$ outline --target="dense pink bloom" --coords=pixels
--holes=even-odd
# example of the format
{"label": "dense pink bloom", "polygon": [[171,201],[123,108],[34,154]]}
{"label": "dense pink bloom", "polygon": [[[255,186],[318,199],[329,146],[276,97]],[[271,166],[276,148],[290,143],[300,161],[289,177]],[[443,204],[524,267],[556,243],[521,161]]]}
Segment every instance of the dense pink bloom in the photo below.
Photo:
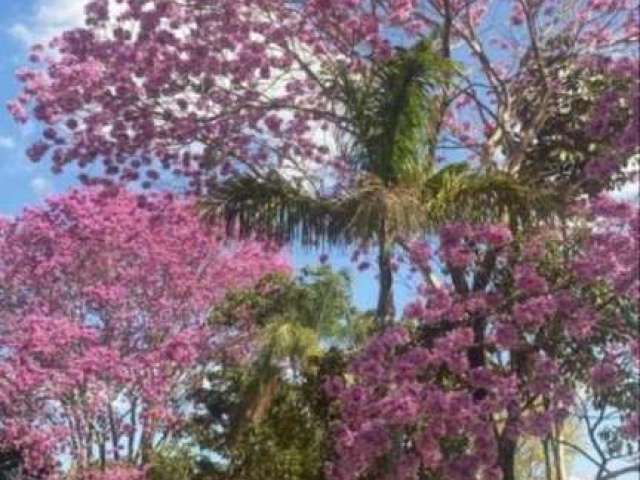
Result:
{"label": "dense pink bloom", "polygon": [[614,362],[608,361],[595,365],[591,370],[591,381],[595,389],[601,390],[614,387],[620,380],[619,376],[619,372]]}
{"label": "dense pink bloom", "polygon": [[545,295],[545,296],[532,297],[525,301],[516,305],[513,311],[514,319],[524,328],[533,328],[541,326],[556,313],[556,305],[554,296]]}
{"label": "dense pink bloom", "polygon": [[[625,366],[637,345],[637,332],[620,321],[610,331],[612,319],[602,315],[593,299],[566,285],[545,268],[544,257],[557,239],[545,232],[539,239],[526,239],[529,245],[536,244],[534,252],[525,250],[521,259],[509,250],[513,240],[504,227],[455,224],[444,228],[440,237],[440,254],[448,265],[456,266],[451,251],[461,245],[469,247],[475,263],[465,264],[467,273],[454,282],[455,269],[442,277],[442,287],[421,287],[419,297],[405,308],[406,318],[419,321],[415,328],[394,327],[373,338],[351,363],[348,383],[335,378],[326,385],[342,414],[336,430],[336,460],[329,470],[330,478],[354,480],[376,471],[382,461],[392,466],[388,477],[415,480],[428,473],[448,479],[491,480],[501,478],[500,450],[511,440],[525,434],[545,438],[558,420],[562,420],[574,409],[575,383],[588,368],[585,386],[598,396],[616,390],[622,377],[630,375]],[[634,231],[638,208],[601,198],[584,207],[583,213],[600,226],[587,234],[578,228],[572,233],[580,247],[567,261],[564,274],[572,276],[571,287],[607,281],[614,289],[624,271],[602,267],[637,248],[639,238]],[[591,352],[592,360],[576,361],[563,355],[560,345]],[[489,254],[500,259],[483,284],[474,276],[488,274],[480,268]],[[594,268],[585,273],[578,259],[585,258],[594,247],[601,248],[603,255],[588,257]],[[622,432],[629,435],[638,418],[630,415]],[[531,408],[531,399],[547,399],[548,408]],[[634,292],[627,289],[613,292],[625,299],[633,298]],[[456,450],[444,446],[455,439],[464,440]],[[499,292],[494,291],[496,283],[511,279]],[[495,430],[494,418],[504,418],[506,423]],[[622,236],[615,242],[609,242],[613,233]],[[419,271],[431,271],[422,264]],[[432,265],[441,260],[435,255]]]}
{"label": "dense pink bloom", "polygon": [[430,261],[432,257],[432,249],[430,245],[427,241],[413,241],[409,246],[409,259],[411,263],[422,271],[428,271],[430,265]]}
{"label": "dense pink bloom", "polygon": [[628,438],[637,440],[640,436],[640,413],[636,412],[632,412],[625,420],[625,423],[623,427],[623,434]]}
{"label": "dense pink bloom", "polygon": [[545,293],[548,287],[545,279],[539,275],[535,268],[531,265],[526,264],[517,266],[514,272],[515,286],[524,293],[530,295],[536,295]]}
{"label": "dense pink bloom", "polygon": [[144,470],[129,466],[110,465],[105,471],[96,470],[85,473],[81,476],[81,480],[143,480],[146,478]]}
{"label": "dense pink bloom", "polygon": [[[87,433],[100,427],[109,460],[132,459],[141,443],[128,437],[131,431],[149,438],[159,432],[171,432],[180,426],[186,385],[198,380],[198,369],[224,351],[244,344],[250,337],[251,325],[236,325],[229,329],[207,325],[208,312],[229,288],[248,286],[268,272],[289,270],[285,259],[274,247],[253,241],[233,242],[222,240],[223,232],[217,227],[206,228],[199,224],[192,204],[159,194],[146,197],[144,203],[123,190],[76,190],[48,201],[46,207],[29,209],[13,220],[3,222],[0,228],[0,281],[2,285],[0,339],[0,423],[0,447],[16,447],[26,454],[27,467],[36,470],[60,454],[70,455],[74,467],[85,468],[94,460],[86,455],[87,450],[97,454],[97,438]],[[138,478],[136,471],[123,469],[120,473],[98,479],[121,480]]]}
{"label": "dense pink bloom", "polygon": [[[260,169],[282,165],[285,159],[304,159],[306,166],[330,169],[346,184],[353,170],[318,131],[336,135],[329,143],[350,138],[339,113],[343,107],[326,73],[344,67],[355,75],[427,35],[448,33],[441,52],[464,65],[470,90],[445,112],[443,136],[466,148],[469,158],[478,159],[478,147],[500,129],[511,142],[520,141],[519,122],[496,122],[520,94],[519,81],[527,75],[533,40],[540,46],[556,41],[557,32],[573,32],[572,57],[584,58],[585,68],[634,82],[638,25],[637,2],[579,0],[572,15],[565,15],[554,0],[541,0],[526,8],[520,0],[441,1],[385,0],[373,10],[369,2],[354,0],[310,0],[294,6],[287,0],[220,0],[214,3],[172,0],[119,2],[92,0],[86,6],[86,27],[64,32],[46,49],[37,45],[29,57],[35,64],[17,73],[24,92],[8,106],[13,116],[23,123],[31,115],[51,127],[50,136],[43,136],[44,144],[33,151],[36,160],[46,151],[56,172],[71,164],[101,167],[100,180],[154,182],[157,168],[184,179],[191,193],[205,193],[210,180],[233,173],[237,163]],[[617,100],[612,92],[604,92],[590,116],[591,134],[612,139],[606,158],[596,158],[587,168],[594,178],[620,174],[623,163],[638,145],[638,90],[635,86],[624,100],[632,109],[627,127],[613,131]],[[452,263],[461,267],[469,263],[464,251],[452,250]],[[511,29],[496,29],[495,19],[507,15],[511,20]],[[499,232],[488,232],[498,244],[509,241]],[[540,38],[532,39],[528,27],[533,23]],[[499,56],[489,52],[496,45],[503,50]]]}
{"label": "dense pink bloom", "polygon": [[511,243],[513,239],[512,233],[508,227],[504,225],[488,225],[478,230],[477,235],[478,241],[485,243],[495,248],[503,247]]}

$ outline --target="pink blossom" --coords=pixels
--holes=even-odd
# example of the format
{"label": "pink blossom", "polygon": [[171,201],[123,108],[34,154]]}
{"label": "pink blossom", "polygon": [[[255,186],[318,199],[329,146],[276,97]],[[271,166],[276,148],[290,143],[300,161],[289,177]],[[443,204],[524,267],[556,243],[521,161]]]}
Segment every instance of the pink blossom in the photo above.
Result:
{"label": "pink blossom", "polygon": [[511,231],[507,226],[501,225],[488,225],[481,229],[480,229],[477,235],[478,240],[495,248],[503,247],[509,244],[513,239]]}
{"label": "pink blossom", "polygon": [[517,266],[514,273],[515,285],[518,289],[529,295],[535,295],[545,293],[548,287],[546,280],[540,276],[533,266],[524,264]]}
{"label": "pink blossom", "polygon": [[[180,428],[179,404],[184,403],[184,386],[195,380],[196,366],[205,364],[222,350],[226,342],[249,342],[252,337],[239,326],[237,333],[207,324],[208,311],[231,288],[251,285],[267,272],[288,271],[287,261],[277,249],[254,241],[222,242],[217,227],[208,230],[198,222],[191,203],[156,194],[148,196],[142,207],[134,196],[122,190],[90,189],[73,191],[48,200],[45,207],[25,210],[20,216],[0,224],[0,280],[4,290],[0,307],[4,321],[0,327],[0,408],[3,413],[0,448],[20,448],[29,471],[39,471],[66,451],[73,464],[88,461],[74,446],[88,438],[87,432],[98,418],[107,418],[108,408],[125,409],[135,404],[137,415],[129,416],[103,433],[115,443],[126,445],[127,431],[145,428],[148,435]],[[142,472],[123,466],[95,478],[122,480],[142,479]],[[91,423],[77,424],[76,404]],[[59,420],[75,425],[73,429],[61,428]]]}
{"label": "pink blossom", "polygon": [[603,389],[610,388],[616,385],[619,380],[618,375],[618,371],[614,363],[603,362],[591,368],[591,379],[594,389]]}

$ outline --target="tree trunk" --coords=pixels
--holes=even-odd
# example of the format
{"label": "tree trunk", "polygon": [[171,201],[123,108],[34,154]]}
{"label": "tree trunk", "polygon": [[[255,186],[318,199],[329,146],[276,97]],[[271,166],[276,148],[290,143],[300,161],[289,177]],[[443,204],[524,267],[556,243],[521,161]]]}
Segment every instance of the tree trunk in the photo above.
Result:
{"label": "tree trunk", "polygon": [[517,443],[518,441],[504,434],[500,439],[499,444],[499,464],[503,474],[502,480],[516,480],[515,469],[515,458]]}
{"label": "tree trunk", "polygon": [[555,480],[566,480],[566,468],[564,454],[564,449],[561,443],[562,439],[562,427],[563,427],[561,423],[556,423],[554,430],[553,452],[554,456],[555,471],[556,475]]}
{"label": "tree trunk", "polygon": [[552,467],[550,455],[549,440],[547,436],[542,442],[544,454],[545,464],[545,480],[552,480]]}
{"label": "tree trunk", "polygon": [[[481,314],[476,314],[473,319],[472,324],[474,335],[474,346],[469,349],[468,354],[469,365],[472,369],[486,366],[486,355],[485,340],[487,324],[487,320],[485,316]],[[481,266],[474,279],[472,286],[473,292],[484,292],[491,279],[496,263],[496,251],[490,250],[486,254]],[[464,277],[464,272],[458,272],[456,281],[458,293],[462,295],[466,295],[467,283]],[[479,389],[474,392],[474,400],[479,401],[485,398],[488,393],[483,389]]]}
{"label": "tree trunk", "polygon": [[131,429],[128,436],[128,454],[127,454],[129,462],[133,462],[134,458],[135,450],[135,438],[137,427],[137,398],[133,397],[131,401],[130,421],[130,425]]}
{"label": "tree trunk", "polygon": [[392,255],[392,250],[387,239],[386,228],[384,221],[379,229],[379,255],[378,259],[379,273],[379,294],[376,317],[379,327],[383,328],[388,326],[393,322],[395,315],[395,310],[393,294],[393,278]]}
{"label": "tree trunk", "polygon": [[507,416],[504,427],[498,437],[498,460],[503,476],[502,480],[516,480],[516,456],[519,440],[518,430],[517,426],[520,419],[520,413],[518,408],[508,409]]}
{"label": "tree trunk", "polygon": [[150,432],[148,430],[148,423],[147,419],[143,419],[141,427],[141,431],[139,445],[139,453],[140,463],[143,465],[147,465],[151,458],[152,449],[153,443],[152,445],[153,440],[150,436]]}
{"label": "tree trunk", "polygon": [[110,399],[107,406],[108,412],[108,416],[110,433],[113,451],[113,457],[116,462],[120,460],[119,449],[119,435],[111,402]]}
{"label": "tree trunk", "polygon": [[103,439],[101,439],[98,446],[99,450],[100,466],[100,470],[105,472],[106,468],[107,459],[106,452],[106,442],[103,437]]}
{"label": "tree trunk", "polygon": [[[474,345],[469,348],[467,352],[468,363],[471,370],[484,367],[486,366],[485,337],[486,323],[486,319],[483,314],[478,314],[473,318],[472,325],[474,336]],[[473,397],[474,401],[479,402],[483,400],[488,394],[487,390],[483,388],[476,388],[473,392]]]}

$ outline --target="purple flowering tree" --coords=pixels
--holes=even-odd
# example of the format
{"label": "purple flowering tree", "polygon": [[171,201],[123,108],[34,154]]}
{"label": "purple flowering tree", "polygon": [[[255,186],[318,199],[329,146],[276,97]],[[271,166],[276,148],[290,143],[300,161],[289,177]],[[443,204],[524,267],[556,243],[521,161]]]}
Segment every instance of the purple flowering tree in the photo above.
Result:
{"label": "purple flowering tree", "polygon": [[[395,251],[387,246],[400,244],[425,281],[417,299],[407,307],[402,323],[378,334],[352,362],[349,374],[326,383],[339,411],[336,456],[326,473],[332,479],[514,479],[514,461],[519,439],[526,435],[557,439],[556,428],[575,407],[576,393],[586,391],[593,404],[617,409],[625,426],[616,431],[620,438],[629,438],[634,432],[633,401],[615,394],[614,388],[637,373],[638,215],[636,208],[609,200],[602,194],[634,178],[628,167],[637,158],[640,109],[638,75],[638,1],[632,0],[312,0],[301,2],[281,0],[94,0],[87,3],[87,26],[63,34],[49,45],[33,47],[33,67],[18,72],[24,91],[8,107],[19,122],[33,116],[44,124],[42,136],[28,151],[33,161],[48,160],[56,173],[74,165],[86,183],[134,182],[147,189],[157,182],[178,179],[188,192],[205,198],[231,182],[251,176],[247,187],[272,186],[275,173],[279,196],[295,197],[302,212],[312,199],[330,207],[364,184],[364,192],[379,191],[362,162],[363,144],[370,161],[387,146],[388,137],[376,135],[384,127],[404,134],[415,162],[391,162],[392,167],[421,167],[393,170],[393,193],[404,201],[393,204],[371,194],[357,224],[380,246],[380,276],[388,294],[392,289]],[[555,199],[546,211],[518,204],[517,216],[506,198],[478,197],[465,220],[442,227],[435,242],[424,238],[425,224],[392,230],[376,222],[379,211],[395,206],[398,218],[433,206],[423,197],[402,188],[407,178],[422,178],[424,163],[437,175],[442,161],[461,160],[476,174],[501,173],[531,192],[550,193]],[[449,72],[441,77],[411,75],[421,109],[405,103],[398,124],[376,123],[367,137],[352,128],[360,102],[372,97],[363,82],[428,44],[428,65],[448,65]],[[601,479],[616,474],[603,456],[595,459]],[[322,228],[333,233],[334,212],[318,216]],[[393,320],[392,298],[386,298],[384,316]],[[274,203],[252,199],[255,212]],[[381,76],[395,86],[403,76]],[[358,118],[380,120],[367,109]],[[348,244],[362,236],[345,235]]]}
{"label": "purple flowering tree", "polygon": [[[329,476],[336,479],[379,478],[515,479],[514,462],[519,440],[525,437],[549,439],[572,411],[585,415],[584,405],[577,393],[586,394],[602,410],[616,411],[610,437],[620,445],[614,455],[620,458],[625,443],[632,445],[637,436],[637,399],[632,385],[638,373],[637,303],[639,294],[638,263],[638,208],[602,197],[575,208],[572,225],[563,230],[544,229],[515,239],[508,228],[498,225],[454,224],[441,229],[439,249],[428,259],[423,248],[416,253],[422,273],[444,265],[436,274],[440,284],[425,282],[417,299],[405,308],[403,325],[384,331],[358,353],[345,377],[330,379],[325,386],[342,413],[335,431],[337,461],[329,468]],[[606,448],[596,444],[596,458],[572,444],[591,459],[600,478],[614,478]],[[603,418],[589,425],[591,435],[603,422]]]}

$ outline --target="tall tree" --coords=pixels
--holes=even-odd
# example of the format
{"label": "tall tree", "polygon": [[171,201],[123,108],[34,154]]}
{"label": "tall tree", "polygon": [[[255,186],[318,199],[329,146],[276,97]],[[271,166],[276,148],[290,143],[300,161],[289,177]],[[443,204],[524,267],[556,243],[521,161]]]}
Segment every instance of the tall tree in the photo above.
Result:
{"label": "tall tree", "polygon": [[0,447],[21,452],[26,472],[38,471],[67,454],[69,461],[61,464],[80,474],[94,467],[101,471],[109,470],[109,465],[123,463],[135,469],[147,464],[155,444],[173,441],[183,420],[186,392],[199,377],[198,367],[225,349],[241,346],[249,332],[210,327],[206,322],[211,306],[220,301],[229,288],[251,285],[264,274],[289,270],[286,262],[276,249],[254,241],[227,243],[216,238],[215,231],[199,224],[192,204],[157,194],[140,204],[135,195],[119,190],[78,190],[50,200],[44,207],[29,209],[0,228],[0,281],[4,290],[0,307],[0,412]]}
{"label": "tall tree", "polygon": [[395,315],[393,292],[393,264],[394,246],[399,238],[411,238],[432,230],[447,219],[463,213],[472,205],[483,204],[487,218],[503,211],[534,212],[534,195],[510,177],[502,174],[485,175],[459,163],[439,168],[434,157],[443,99],[442,89],[450,86],[455,70],[453,65],[434,51],[433,41],[425,40],[407,50],[400,51],[382,63],[375,63],[353,75],[342,67],[330,72],[333,79],[332,91],[340,106],[345,128],[350,134],[343,140],[344,162],[354,173],[350,183],[338,192],[320,193],[312,191],[304,181],[293,182],[276,169],[265,175],[250,172],[238,175],[214,187],[202,204],[205,218],[226,218],[232,231],[237,224],[242,234],[255,231],[287,240],[299,239],[308,244],[327,243],[375,242],[378,248],[379,290],[377,309],[378,322],[383,327],[393,322]]}
{"label": "tall tree", "polygon": [[[317,0],[299,3],[284,0],[207,2],[162,0],[114,4],[109,0],[88,1],[86,27],[65,33],[51,45],[57,54],[49,56],[41,45],[31,55],[37,67],[18,72],[25,90],[9,107],[18,120],[27,120],[29,108],[46,125],[42,139],[28,151],[35,161],[49,154],[55,171],[74,163],[87,170],[81,178],[88,182],[138,182],[144,187],[173,178],[184,180],[177,184],[194,194],[214,193],[214,198],[248,187],[256,189],[253,203],[246,199],[247,207],[272,208],[286,225],[301,219],[300,236],[326,238],[349,237],[374,239],[379,243],[380,289],[377,317],[386,324],[392,316],[390,257],[393,236],[430,223],[439,203],[455,204],[456,195],[435,200],[441,190],[425,187],[436,172],[434,159],[455,151],[458,157],[500,172],[508,179],[522,171],[546,174],[532,183],[539,188],[549,185],[544,179],[559,173],[555,166],[539,167],[549,158],[559,158],[552,140],[559,111],[576,108],[586,117],[560,143],[580,141],[577,131],[596,131],[595,119],[619,118],[615,102],[606,101],[613,93],[572,77],[588,63],[617,77],[633,78],[638,32],[633,0],[493,1],[426,0],[422,2]],[[632,88],[616,93],[632,118],[599,130],[620,132],[610,137],[617,152],[608,161],[588,155],[577,162],[597,176],[600,170],[622,172],[637,143],[637,80]],[[449,183],[465,184],[465,176],[456,169],[442,174]],[[580,104],[580,88],[590,85],[593,97],[584,109]],[[460,67],[456,82],[441,84],[455,63]],[[475,198],[475,206],[488,207],[495,197]],[[230,208],[243,202],[242,196],[232,196]],[[508,21],[512,34],[507,35],[498,27]],[[579,100],[563,105],[572,90]],[[595,105],[607,115],[596,114],[588,105]],[[102,171],[91,168],[102,162]]]}
{"label": "tall tree", "polygon": [[[505,226],[455,224],[441,230],[439,254],[430,261],[448,265],[448,274],[440,288],[423,288],[420,299],[406,308],[407,322],[374,338],[352,363],[348,377],[334,379],[334,390],[343,419],[335,431],[337,458],[330,478],[353,479],[384,474],[397,479],[516,479],[515,461],[518,442],[522,435],[551,439],[551,448],[561,445],[554,431],[573,409],[579,390],[593,392],[595,400],[615,397],[621,386],[638,375],[637,334],[638,264],[630,260],[638,255],[638,207],[600,197],[574,216],[565,236],[548,228],[515,240]],[[610,436],[613,446],[638,437],[635,403],[621,400],[617,409],[619,422]],[[600,477],[613,474],[605,456]],[[456,270],[463,271],[462,285],[453,277]]]}
{"label": "tall tree", "polygon": [[[9,107],[18,120],[27,120],[30,110],[48,127],[30,153],[37,160],[50,150],[55,171],[75,162],[85,168],[103,161],[103,170],[86,173],[121,181],[151,180],[158,178],[157,166],[190,182],[190,191],[205,193],[210,185],[236,168],[260,170],[282,164],[308,179],[316,168],[336,166],[339,178],[349,173],[327,136],[349,133],[332,82],[324,73],[343,67],[354,75],[394,56],[397,48],[409,48],[428,38],[436,38],[439,56],[461,65],[461,83],[450,89],[441,107],[445,114],[436,150],[460,149],[471,158],[496,167],[518,166],[536,141],[536,133],[555,113],[558,65],[602,59],[607,72],[633,74],[638,42],[637,0],[506,0],[426,0],[419,2],[396,0],[371,1],[317,0],[298,2],[284,0],[203,2],[199,0],[126,1],[88,0],[86,27],[63,33],[51,46],[57,55],[49,55],[43,46],[36,46],[31,57],[37,66],[18,72],[25,90]],[[629,148],[635,136],[633,128],[623,130]]]}
{"label": "tall tree", "polygon": [[206,407],[205,414],[195,416],[192,427],[200,447],[222,456],[223,460],[217,471],[224,471],[228,478],[321,478],[326,457],[327,426],[328,418],[320,406],[322,400],[321,383],[326,362],[334,363],[339,351],[352,347],[364,337],[372,325],[371,319],[357,315],[350,303],[347,278],[342,274],[333,273],[326,267],[306,270],[296,281],[280,276],[265,277],[252,289],[232,292],[211,319],[216,324],[237,324],[249,318],[258,328],[250,354],[241,362],[230,360],[218,365],[208,376],[208,384],[194,393],[198,403]]}

